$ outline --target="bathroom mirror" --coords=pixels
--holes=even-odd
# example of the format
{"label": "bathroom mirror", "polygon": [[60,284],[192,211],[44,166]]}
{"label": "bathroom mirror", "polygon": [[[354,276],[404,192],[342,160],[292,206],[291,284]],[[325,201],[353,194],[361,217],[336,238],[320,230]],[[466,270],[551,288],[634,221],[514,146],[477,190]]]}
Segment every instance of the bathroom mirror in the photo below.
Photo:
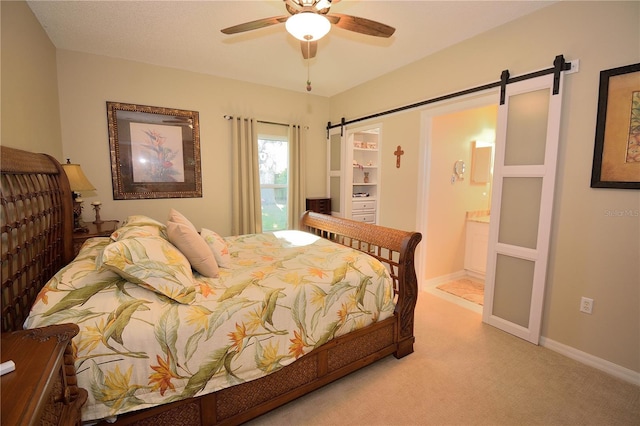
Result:
{"label": "bathroom mirror", "polygon": [[479,145],[476,141],[472,141],[472,154],[471,177],[471,183],[478,184],[485,184],[491,181],[491,168],[493,153],[493,147],[490,145]]}

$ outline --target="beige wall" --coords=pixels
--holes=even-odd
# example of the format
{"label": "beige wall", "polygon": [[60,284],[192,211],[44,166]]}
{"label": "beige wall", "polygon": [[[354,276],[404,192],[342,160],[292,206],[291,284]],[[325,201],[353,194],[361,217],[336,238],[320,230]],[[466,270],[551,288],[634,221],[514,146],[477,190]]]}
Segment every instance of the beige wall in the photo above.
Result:
{"label": "beige wall", "polygon": [[[459,272],[464,269],[466,211],[490,210],[490,184],[474,184],[471,180],[472,154],[472,141],[481,140],[488,143],[495,143],[495,125],[497,118],[497,104],[456,112],[434,117],[431,126],[430,145],[429,180],[426,240],[422,243],[425,248],[421,253],[425,254],[423,279],[431,279]],[[454,162],[462,159],[466,165],[464,179],[451,182]]]}
{"label": "beige wall", "polygon": [[2,66],[0,83],[2,92],[1,103],[1,119],[0,144],[38,152],[45,152],[60,159],[62,155],[60,114],[58,96],[55,48],[25,2],[1,1],[1,62]]}
{"label": "beige wall", "polygon": [[[590,184],[600,71],[629,64],[640,62],[640,2],[562,2],[478,36],[341,94],[331,99],[331,122],[336,123],[343,117],[348,120],[499,80],[501,71],[508,68],[513,76],[551,67],[555,55],[563,54],[567,60],[580,59],[580,71],[566,77],[560,145],[558,177],[542,334],[545,338],[640,373],[640,219],[637,214],[614,216],[609,211],[640,212],[640,191],[590,188]],[[417,221],[415,208],[421,137],[419,113],[412,111],[375,120],[384,124],[384,140],[401,142],[405,153],[402,168],[388,171],[394,159],[389,142],[383,154],[384,190],[382,194],[381,218],[384,225],[409,227]],[[580,296],[592,297],[595,301],[593,315],[578,312]],[[392,192],[388,188],[404,188]]]}
{"label": "beige wall", "polygon": [[[308,161],[306,169],[307,195],[312,196],[324,196],[326,164],[316,159],[325,157],[325,130],[328,113],[328,98],[276,89],[258,85],[123,60],[68,51],[58,51],[58,70],[64,155],[81,164],[88,178],[97,189],[95,194],[83,194],[87,203],[98,199],[103,202],[102,219],[123,219],[132,214],[144,214],[164,222],[170,208],[175,208],[191,219],[198,228],[206,226],[224,235],[231,234],[231,166],[230,123],[222,115],[251,116],[261,120],[285,123],[295,123],[310,126],[306,132]],[[112,101],[199,111],[202,167],[203,199],[113,200],[106,109],[106,101]],[[85,218],[92,218],[92,211],[85,211]]]}

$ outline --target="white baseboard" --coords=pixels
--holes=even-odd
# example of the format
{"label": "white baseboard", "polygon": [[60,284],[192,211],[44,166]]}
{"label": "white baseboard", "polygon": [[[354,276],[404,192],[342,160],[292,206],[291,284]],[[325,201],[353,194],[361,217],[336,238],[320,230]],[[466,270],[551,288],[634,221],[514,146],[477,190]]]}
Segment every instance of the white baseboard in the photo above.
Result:
{"label": "white baseboard", "polygon": [[466,275],[476,280],[483,282],[485,281],[485,274],[469,270],[466,270]]}
{"label": "white baseboard", "polygon": [[575,360],[605,372],[613,376],[638,386],[640,386],[640,373],[626,368],[605,360],[560,343],[545,337],[540,337],[540,345]]}

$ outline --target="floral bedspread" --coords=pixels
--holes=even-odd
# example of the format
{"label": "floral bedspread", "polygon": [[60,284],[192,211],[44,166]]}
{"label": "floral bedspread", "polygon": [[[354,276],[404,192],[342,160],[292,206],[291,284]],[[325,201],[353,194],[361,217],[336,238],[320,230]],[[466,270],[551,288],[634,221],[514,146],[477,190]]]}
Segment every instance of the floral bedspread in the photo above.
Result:
{"label": "floral bedspread", "polygon": [[184,304],[125,280],[113,271],[96,266],[96,259],[110,242],[109,238],[94,238],[87,241],[74,261],[57,273],[40,293],[25,326],[30,328],[68,322],[79,324],[80,332],[73,340],[79,386],[88,390],[89,398],[83,409],[83,421],[99,419],[211,392],[264,376],[281,368],[331,339],[393,315],[394,304],[391,283],[384,265],[362,253],[298,231],[286,231],[273,234],[255,234],[225,238],[231,255],[231,267],[221,269],[219,278],[206,278],[194,273],[199,291],[193,303]]}

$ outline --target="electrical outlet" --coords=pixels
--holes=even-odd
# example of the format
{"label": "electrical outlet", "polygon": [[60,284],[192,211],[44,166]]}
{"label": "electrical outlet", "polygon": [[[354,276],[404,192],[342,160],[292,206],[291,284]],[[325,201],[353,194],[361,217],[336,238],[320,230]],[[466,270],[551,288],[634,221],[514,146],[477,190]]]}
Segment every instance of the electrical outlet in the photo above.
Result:
{"label": "electrical outlet", "polygon": [[589,314],[591,314],[593,309],[593,303],[594,303],[593,299],[585,297],[581,297],[580,311]]}

